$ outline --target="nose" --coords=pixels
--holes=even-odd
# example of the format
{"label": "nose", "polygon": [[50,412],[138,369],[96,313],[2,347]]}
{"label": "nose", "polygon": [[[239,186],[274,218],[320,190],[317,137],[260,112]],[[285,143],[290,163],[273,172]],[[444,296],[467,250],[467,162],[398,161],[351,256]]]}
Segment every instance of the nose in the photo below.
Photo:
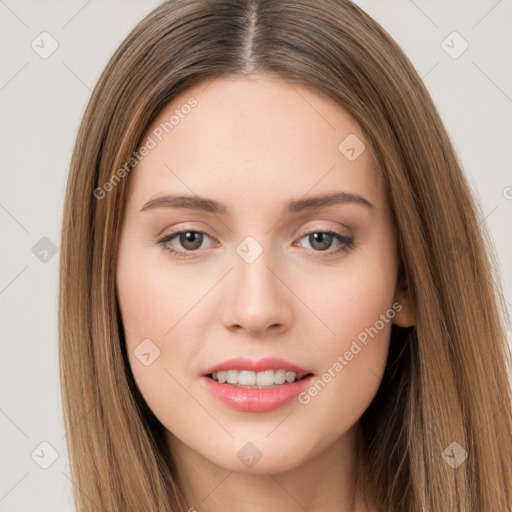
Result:
{"label": "nose", "polygon": [[270,256],[265,250],[256,260],[249,263],[237,255],[234,255],[234,269],[230,274],[227,290],[227,299],[223,312],[223,322],[226,328],[234,331],[243,329],[252,335],[275,334],[289,328],[293,315],[292,302],[293,294],[287,286],[285,277],[274,259],[272,262]]}

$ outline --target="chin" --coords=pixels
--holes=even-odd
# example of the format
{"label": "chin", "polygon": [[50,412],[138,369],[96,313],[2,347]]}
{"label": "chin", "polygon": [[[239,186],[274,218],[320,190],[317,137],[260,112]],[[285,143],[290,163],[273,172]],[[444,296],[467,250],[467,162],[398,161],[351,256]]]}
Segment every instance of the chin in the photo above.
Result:
{"label": "chin", "polygon": [[201,455],[212,463],[226,470],[241,473],[253,474],[282,473],[293,469],[301,465],[308,457],[309,449],[298,439],[292,441],[288,438],[288,444],[283,444],[283,440],[277,437],[273,440],[269,439],[259,439],[255,436],[251,442],[248,437],[231,439],[224,444],[213,444],[218,447],[214,453],[209,453],[196,449]]}

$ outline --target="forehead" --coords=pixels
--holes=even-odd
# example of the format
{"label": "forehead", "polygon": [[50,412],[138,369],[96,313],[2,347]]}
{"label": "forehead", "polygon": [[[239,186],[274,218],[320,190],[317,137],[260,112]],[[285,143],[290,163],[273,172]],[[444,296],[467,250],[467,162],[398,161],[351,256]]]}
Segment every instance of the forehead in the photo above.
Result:
{"label": "forehead", "polygon": [[347,193],[364,194],[374,205],[383,202],[383,191],[369,146],[355,120],[337,103],[313,89],[263,75],[247,77],[219,77],[196,84],[176,97],[162,110],[146,132],[143,142],[152,147],[140,161],[131,175],[130,197],[140,209],[143,203],[152,197],[165,192],[194,194],[218,198],[229,205],[244,202],[247,207],[257,205],[266,207],[308,194],[316,194],[342,190]]}

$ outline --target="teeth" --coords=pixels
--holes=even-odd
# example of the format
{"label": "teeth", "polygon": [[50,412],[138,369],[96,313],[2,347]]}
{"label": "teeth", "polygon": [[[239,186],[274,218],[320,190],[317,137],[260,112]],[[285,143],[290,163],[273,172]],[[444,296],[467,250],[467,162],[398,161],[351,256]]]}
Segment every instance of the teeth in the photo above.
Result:
{"label": "teeth", "polygon": [[[255,375],[255,379],[258,386],[271,386],[275,384],[275,372],[272,370],[266,370],[268,371],[258,372],[259,373],[249,372]],[[239,383],[242,384],[246,384],[240,378]],[[242,376],[242,373],[246,373],[242,371],[240,377]]]}
{"label": "teeth", "polygon": [[284,384],[284,383],[286,380],[286,373],[288,373],[284,370],[278,370],[275,372],[274,379],[275,384]]}
{"label": "teeth", "polygon": [[[257,380],[257,376],[254,372],[250,371],[247,371],[243,370],[245,371],[240,371],[238,375],[238,382],[233,382],[233,384],[239,383],[238,384],[246,386],[250,386],[255,385]],[[233,371],[234,373],[238,373],[239,372]],[[260,385],[262,384],[257,384]]]}
{"label": "teeth", "polygon": [[220,383],[226,383],[242,387],[269,387],[286,383],[291,383],[302,379],[307,374],[301,373],[297,374],[294,372],[281,369],[277,370],[268,370],[260,372],[256,372],[244,370],[232,370],[216,372],[212,374],[212,378]]}
{"label": "teeth", "polygon": [[235,370],[228,370],[227,373],[227,383],[232,384],[237,384],[238,382],[238,380],[239,372]]}

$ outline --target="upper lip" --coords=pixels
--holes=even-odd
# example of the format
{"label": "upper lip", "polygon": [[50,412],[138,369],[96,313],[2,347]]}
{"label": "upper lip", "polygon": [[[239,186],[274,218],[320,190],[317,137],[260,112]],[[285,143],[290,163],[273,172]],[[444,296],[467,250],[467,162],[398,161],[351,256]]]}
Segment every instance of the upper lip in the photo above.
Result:
{"label": "upper lip", "polygon": [[269,370],[277,370],[281,369],[298,373],[308,374],[312,372],[288,361],[279,358],[271,357],[267,357],[256,361],[242,357],[237,357],[225,361],[215,365],[205,370],[201,375],[208,375],[215,372],[231,370],[247,370],[255,372],[259,372]]}

